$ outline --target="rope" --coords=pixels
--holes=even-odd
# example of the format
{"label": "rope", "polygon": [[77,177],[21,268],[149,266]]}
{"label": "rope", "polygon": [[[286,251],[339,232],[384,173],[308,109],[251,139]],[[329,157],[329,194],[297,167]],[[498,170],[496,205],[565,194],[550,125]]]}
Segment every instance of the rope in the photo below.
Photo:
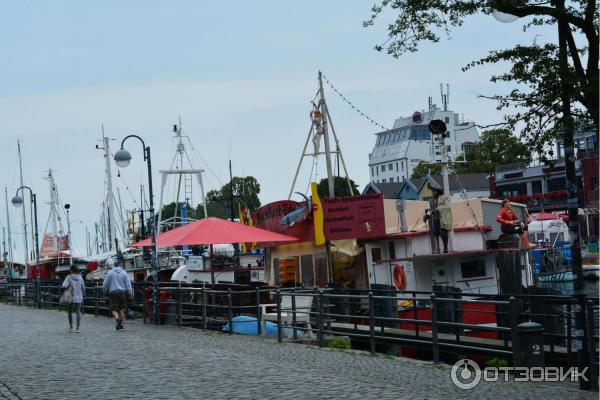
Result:
{"label": "rope", "polygon": [[473,219],[474,219],[477,230],[482,234],[483,239],[487,241],[487,237],[485,233],[480,227],[479,222],[476,215],[474,210],[470,204],[466,194],[466,190],[465,190],[461,180],[454,167],[452,167],[452,174],[454,174],[455,175],[461,189],[461,194],[464,199],[465,200],[468,207],[471,212]]}
{"label": "rope", "polygon": [[[340,91],[329,81],[322,72],[321,75],[329,87],[347,104],[361,116],[377,127],[383,129],[383,133],[396,133],[393,128],[391,129],[378,122],[362,111],[353,103]],[[431,140],[415,139],[411,139],[419,142],[431,142]],[[406,135],[406,132],[403,133]]]}

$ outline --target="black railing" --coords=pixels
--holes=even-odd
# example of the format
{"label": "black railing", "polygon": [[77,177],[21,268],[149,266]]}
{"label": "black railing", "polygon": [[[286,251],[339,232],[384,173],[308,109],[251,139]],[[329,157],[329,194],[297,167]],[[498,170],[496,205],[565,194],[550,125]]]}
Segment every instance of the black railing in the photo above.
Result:
{"label": "black railing", "polygon": [[[581,299],[569,296],[520,294],[516,295],[486,295],[482,294],[415,291],[399,292],[392,290],[365,290],[250,287],[246,286],[221,284],[209,286],[176,282],[159,283],[159,321],[150,322],[195,327],[204,330],[219,330],[231,334],[242,331],[259,335],[273,334],[279,341],[312,341],[322,347],[330,344],[332,338],[348,337],[357,348],[363,347],[372,353],[394,349],[412,349],[414,356],[431,359],[436,363],[442,360],[453,362],[456,353],[501,358],[510,363],[519,344],[515,328],[519,323],[529,321],[537,322],[544,327],[543,342],[547,365],[577,366],[577,349],[580,344],[589,353],[591,377],[598,377],[599,298],[585,298],[583,303],[587,321],[583,336],[576,334],[574,326],[575,312],[581,305]],[[0,284],[0,300],[10,303],[35,306],[35,281],[23,280]],[[138,282],[133,284],[134,296],[128,308],[130,313],[136,314],[146,322],[152,314],[152,283]],[[86,295],[83,309],[85,313],[97,315],[110,315],[109,299],[102,291],[101,282],[86,282]],[[60,281],[42,281],[40,308],[57,308],[62,290]],[[598,379],[591,379],[596,386]],[[480,321],[495,321],[486,324]]]}

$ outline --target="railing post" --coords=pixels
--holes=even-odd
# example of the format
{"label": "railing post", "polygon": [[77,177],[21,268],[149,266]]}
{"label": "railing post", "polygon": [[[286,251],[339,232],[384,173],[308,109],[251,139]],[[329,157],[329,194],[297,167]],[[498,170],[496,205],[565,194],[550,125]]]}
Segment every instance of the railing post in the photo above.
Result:
{"label": "railing post", "polygon": [[96,318],[99,314],[98,307],[98,282],[95,283],[94,292],[94,311]]}
{"label": "railing post", "polygon": [[436,296],[432,293],[430,297],[431,299],[431,310],[432,316],[431,320],[432,324],[432,348],[433,360],[434,364],[439,363],[439,349],[438,336],[437,313]]}
{"label": "railing post", "polygon": [[295,340],[297,340],[297,331],[296,327],[297,325],[296,308],[296,304],[295,287],[294,289],[293,287],[291,296],[292,312],[292,318],[293,338]]}
{"label": "railing post", "polygon": [[415,336],[418,337],[419,337],[419,323],[415,321],[418,320],[417,302],[416,298],[416,294],[414,291],[412,294],[413,301],[412,299],[413,305],[412,303],[413,315],[413,319],[415,320],[414,325],[415,323]]}
{"label": "railing post", "polygon": [[323,310],[324,312],[323,301],[324,298],[323,293],[323,289],[319,289],[318,300],[318,341],[319,347],[323,347],[324,345],[324,331],[323,333],[324,327],[324,319]]}
{"label": "railing post", "polygon": [[207,318],[207,300],[206,289],[203,287],[201,290],[203,301],[202,313],[203,325],[203,331],[206,331],[208,323]]}
{"label": "railing post", "polygon": [[276,301],[277,323],[277,338],[278,342],[282,342],[282,328],[281,323],[282,325],[281,306],[281,294],[279,289],[276,289],[275,295],[276,297]]}
{"label": "railing post", "polygon": [[181,327],[182,325],[182,311],[181,292],[181,281],[178,281],[178,287],[177,304],[178,322],[178,326]]}
{"label": "railing post", "polygon": [[228,288],[227,299],[228,297],[228,316],[229,330],[229,334],[233,334],[233,319],[232,300],[232,295],[231,288]]}
{"label": "railing post", "polygon": [[369,335],[370,351],[371,355],[374,355],[376,351],[375,340],[375,318],[374,305],[373,292],[369,291],[368,294],[369,321],[369,326],[370,328]]}
{"label": "railing post", "polygon": [[586,323],[586,332],[588,349],[589,359],[589,367],[587,374],[590,380],[590,389],[594,391],[598,391],[598,372],[596,362],[596,342],[594,338],[595,334],[593,301],[589,299],[586,303],[586,312],[587,316]]}
{"label": "railing post", "polygon": [[260,303],[260,290],[257,286],[255,295],[256,299],[256,312],[257,330],[257,334],[259,337],[262,333],[262,319]]}
{"label": "railing post", "polygon": [[520,353],[520,348],[519,344],[517,331],[518,319],[518,312],[517,308],[518,306],[516,298],[512,295],[509,299],[509,324],[511,331],[511,341],[513,356],[513,365],[520,365],[519,355]]}

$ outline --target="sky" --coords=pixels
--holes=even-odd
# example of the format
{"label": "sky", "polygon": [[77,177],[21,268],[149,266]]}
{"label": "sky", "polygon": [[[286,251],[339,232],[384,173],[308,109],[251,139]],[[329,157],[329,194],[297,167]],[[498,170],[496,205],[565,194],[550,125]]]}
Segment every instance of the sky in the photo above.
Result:
{"label": "sky", "polygon": [[[69,203],[73,242],[78,256],[86,253],[86,226],[92,233],[100,217],[105,185],[103,152],[95,148],[102,136],[102,125],[114,154],[125,135],[139,134],[151,149],[155,203],[160,199],[160,169],[168,169],[175,153],[171,127],[181,116],[184,135],[190,138],[187,147],[196,168],[204,168],[205,190],[219,188],[228,178],[228,161],[231,157],[234,175],[253,175],[261,185],[260,198],[263,204],[287,197],[309,127],[310,102],[318,89],[317,74],[319,70],[363,112],[388,128],[395,119],[426,108],[429,95],[440,105],[439,83],[450,83],[450,109],[483,126],[503,119],[495,104],[476,96],[509,91],[511,87],[489,83],[489,75],[506,70],[506,66],[488,66],[463,72],[461,68],[470,61],[486,55],[490,49],[498,49],[542,39],[555,40],[553,31],[523,32],[519,23],[503,24],[486,15],[472,17],[438,44],[424,44],[419,51],[397,59],[372,49],[386,38],[385,27],[394,14],[389,12],[372,28],[362,28],[362,21],[369,17],[371,2],[362,0],[202,1],[111,0],[90,2],[58,0],[51,1],[1,1],[0,80],[0,185],[7,188],[14,260],[24,260],[22,214],[9,203],[20,183],[16,140],[22,141],[23,183],[31,187],[38,197],[40,238],[48,219],[49,187],[43,176],[52,168],[62,204]],[[350,176],[362,189],[368,182],[368,155],[373,147],[378,129],[346,104],[326,85],[326,97]],[[112,164],[114,186],[119,189],[123,211],[139,207],[140,184],[148,185],[141,144],[130,140],[126,144],[134,159],[117,177],[117,166]],[[310,159],[302,167],[297,191],[305,192],[311,168]],[[175,201],[175,185],[173,179],[165,185],[165,202]],[[0,224],[9,227],[4,202],[0,202]],[[325,177],[324,160],[317,161],[317,179]],[[200,203],[197,188],[192,203]]]}

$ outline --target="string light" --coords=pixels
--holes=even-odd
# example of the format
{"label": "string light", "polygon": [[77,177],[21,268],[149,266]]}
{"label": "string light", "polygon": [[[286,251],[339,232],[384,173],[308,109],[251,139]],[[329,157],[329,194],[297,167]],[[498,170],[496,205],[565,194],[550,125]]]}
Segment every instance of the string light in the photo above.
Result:
{"label": "string light", "polygon": [[327,84],[339,97],[361,116],[366,119],[374,125],[382,129],[387,132],[391,132],[391,130],[382,124],[376,121],[368,115],[362,111],[356,106],[342,93],[328,80],[324,74],[321,75]]}

